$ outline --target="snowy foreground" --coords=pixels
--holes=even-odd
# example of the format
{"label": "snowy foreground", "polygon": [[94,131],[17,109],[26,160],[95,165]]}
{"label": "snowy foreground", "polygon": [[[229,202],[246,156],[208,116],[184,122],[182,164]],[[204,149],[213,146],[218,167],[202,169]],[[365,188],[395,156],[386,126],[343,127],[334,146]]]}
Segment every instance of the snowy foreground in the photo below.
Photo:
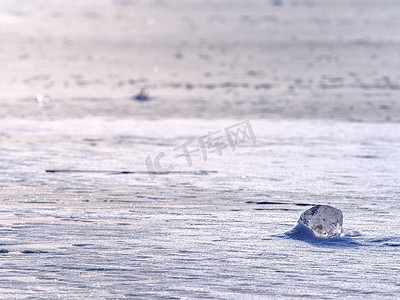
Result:
{"label": "snowy foreground", "polygon": [[[94,298],[207,298],[224,299],[309,296],[314,298],[361,297],[373,295],[380,298],[392,298],[399,293],[399,199],[399,195],[400,124],[365,124],[298,121],[251,121],[258,142],[254,145],[246,141],[233,152],[226,148],[222,155],[211,154],[206,162],[194,158],[192,168],[171,158],[176,169],[190,172],[159,175],[152,181],[147,173],[123,174],[110,171],[146,171],[145,157],[161,151],[166,153],[186,140],[235,124],[238,120],[209,121],[193,120],[134,121],[91,118],[82,120],[38,121],[0,120],[2,141],[1,240],[1,298],[11,298],[32,295],[36,297],[55,298],[87,297]],[[289,234],[304,210],[320,202],[342,209],[344,233],[342,238],[322,240],[301,233]],[[58,169],[104,171],[109,172],[45,173],[49,168]],[[205,172],[189,173],[200,170],[217,171],[217,173]]]}

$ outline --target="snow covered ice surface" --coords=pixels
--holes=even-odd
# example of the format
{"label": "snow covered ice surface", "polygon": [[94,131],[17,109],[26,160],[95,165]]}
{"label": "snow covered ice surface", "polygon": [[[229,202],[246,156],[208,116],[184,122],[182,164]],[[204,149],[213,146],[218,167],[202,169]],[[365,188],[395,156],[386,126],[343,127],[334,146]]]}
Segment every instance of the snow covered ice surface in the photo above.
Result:
{"label": "snow covered ice surface", "polygon": [[[222,156],[210,155],[209,160],[194,159],[194,170],[217,170],[219,173],[165,174],[151,180],[147,174],[125,174],[109,172],[85,173],[45,173],[44,169],[131,170],[145,170],[144,160],[147,155],[171,149],[181,144],[188,138],[235,124],[237,120],[147,120],[89,118],[80,120],[0,120],[2,174],[1,205],[1,248],[9,252],[1,254],[1,297],[32,295],[47,298],[76,296],[94,298],[208,298],[223,299],[276,297],[281,298],[303,297],[326,298],[375,296],[381,298],[393,298],[399,291],[399,201],[400,124],[368,124],[315,121],[277,121],[253,120],[252,125],[257,137],[257,144],[245,143],[234,152],[225,151]],[[341,208],[345,217],[343,238],[316,239],[303,232],[291,236],[285,235],[304,211],[318,202]],[[192,170],[172,159],[179,170]]]}
{"label": "snow covered ice surface", "polygon": [[[0,242],[0,299],[288,299],[302,297],[316,299],[395,299],[400,293],[400,143],[399,2],[371,0],[327,1],[270,1],[258,0],[240,1],[108,0],[90,1],[42,0],[20,1],[2,0],[0,4]],[[193,166],[189,167],[183,156],[175,158],[175,148],[192,139],[225,129],[246,119],[250,120],[257,142],[243,142],[233,151],[229,146],[209,154],[205,162],[201,150],[193,154]],[[302,213],[317,204],[327,205],[340,209],[344,215],[343,233],[337,238],[317,238],[306,226],[293,228]],[[147,174],[145,159],[165,152],[160,164],[175,171],[157,175],[153,179]],[[150,96],[145,102],[132,99],[142,89],[149,91]],[[44,170],[62,170],[71,172],[48,172]]]}

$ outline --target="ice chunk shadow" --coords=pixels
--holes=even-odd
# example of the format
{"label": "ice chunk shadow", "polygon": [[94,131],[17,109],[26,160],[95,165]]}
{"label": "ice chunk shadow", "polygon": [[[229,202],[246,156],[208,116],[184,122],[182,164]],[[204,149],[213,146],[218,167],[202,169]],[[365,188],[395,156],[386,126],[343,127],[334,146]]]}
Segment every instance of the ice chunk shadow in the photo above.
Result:
{"label": "ice chunk shadow", "polygon": [[381,247],[400,247],[400,238],[398,237],[382,237],[384,238],[369,239],[367,242],[372,245],[377,245]]}
{"label": "ice chunk shadow", "polygon": [[293,229],[285,233],[284,237],[296,240],[300,240],[317,247],[330,248],[355,248],[361,246],[361,244],[355,241],[349,237],[325,238],[318,237],[311,229],[299,222]]}

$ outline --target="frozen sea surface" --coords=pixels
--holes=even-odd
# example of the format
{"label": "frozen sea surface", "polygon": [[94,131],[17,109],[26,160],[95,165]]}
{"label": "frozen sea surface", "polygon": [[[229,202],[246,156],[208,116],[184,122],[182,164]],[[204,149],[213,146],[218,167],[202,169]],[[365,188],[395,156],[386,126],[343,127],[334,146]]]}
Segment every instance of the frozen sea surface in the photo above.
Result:
{"label": "frozen sea surface", "polygon": [[[396,299],[400,293],[400,183],[400,144],[399,1],[362,0],[335,1],[271,0],[189,1],[167,0],[29,1],[1,0],[0,8],[0,299],[177,299],[354,298]],[[210,153],[205,162],[199,151],[193,158],[193,167],[188,167],[184,157],[175,158],[175,149],[187,141],[231,126],[249,118],[258,142],[241,143],[234,152],[227,146],[220,155]],[[295,227],[301,213],[315,204],[327,204],[340,209],[344,216],[344,237],[322,241]],[[157,174],[153,181],[146,172],[145,158],[154,158],[163,151],[162,165],[174,169],[173,173]],[[143,88],[149,91],[150,101],[137,101],[133,98]]]}
{"label": "frozen sea surface", "polygon": [[[146,172],[145,157],[161,151],[168,153],[188,139],[227,127],[242,120],[145,120],[98,118],[41,120],[29,119],[4,119],[0,121],[1,157],[1,241],[0,294],[2,298],[20,298],[28,295],[37,298],[87,298],[236,299],[295,298],[303,295],[314,299],[350,297],[396,298],[400,291],[400,245],[399,200],[400,124],[365,124],[324,121],[280,121],[250,120],[258,143],[243,142],[234,153],[227,148],[221,156],[211,154],[206,162],[194,159],[193,167],[188,168],[185,161],[169,160],[177,170],[190,172],[159,175],[152,181]],[[343,210],[345,237],[321,241],[299,231],[288,234],[295,225],[301,213],[312,205],[321,203],[331,205]],[[45,169],[91,170],[105,172],[45,173]],[[138,174],[122,174],[109,171],[145,171]],[[214,173],[189,173],[198,170],[218,171]]]}

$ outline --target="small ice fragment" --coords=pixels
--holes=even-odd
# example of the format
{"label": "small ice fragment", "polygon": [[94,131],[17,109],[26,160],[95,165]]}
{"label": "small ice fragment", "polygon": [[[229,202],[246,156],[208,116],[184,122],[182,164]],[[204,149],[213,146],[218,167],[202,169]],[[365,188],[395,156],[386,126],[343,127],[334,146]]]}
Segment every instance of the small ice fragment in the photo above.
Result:
{"label": "small ice fragment", "polygon": [[50,98],[47,96],[41,94],[37,94],[36,97],[36,101],[39,103],[46,103],[50,102]]}
{"label": "small ice fragment", "polygon": [[316,205],[302,213],[299,219],[298,223],[300,223],[311,229],[315,234],[316,236],[326,238],[340,237],[342,232],[343,216],[341,210],[340,210],[328,205]]}
{"label": "small ice fragment", "polygon": [[144,101],[149,99],[150,98],[149,96],[149,92],[144,88],[142,88],[139,93],[135,96],[134,97],[135,100]]}

